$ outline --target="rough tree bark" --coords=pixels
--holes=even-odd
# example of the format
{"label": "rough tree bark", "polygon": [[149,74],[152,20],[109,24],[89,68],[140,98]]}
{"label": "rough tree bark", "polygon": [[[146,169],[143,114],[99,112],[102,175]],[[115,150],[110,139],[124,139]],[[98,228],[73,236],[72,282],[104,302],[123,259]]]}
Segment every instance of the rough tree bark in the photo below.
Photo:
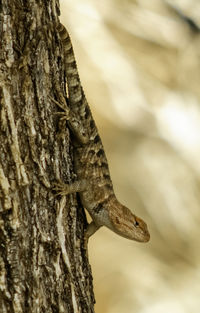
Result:
{"label": "rough tree bark", "polygon": [[94,312],[94,299],[91,273],[87,257],[83,248],[83,235],[86,224],[85,216],[76,196],[72,195],[60,199],[55,197],[52,191],[52,184],[59,178],[66,183],[74,179],[72,153],[73,148],[71,144],[69,131],[65,124],[61,135],[59,127],[59,117],[55,114],[59,109],[48,96],[59,98],[60,92],[65,93],[65,87],[63,59],[59,37],[55,29],[55,22],[58,18],[59,12],[59,5],[58,0],[0,0],[0,7],[0,313],[9,312],[17,313],[32,312]]}

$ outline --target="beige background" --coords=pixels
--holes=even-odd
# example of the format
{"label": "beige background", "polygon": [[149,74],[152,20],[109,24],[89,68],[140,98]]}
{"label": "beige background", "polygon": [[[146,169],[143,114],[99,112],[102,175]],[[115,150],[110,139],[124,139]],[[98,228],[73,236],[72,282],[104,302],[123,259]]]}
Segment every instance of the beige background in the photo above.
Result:
{"label": "beige background", "polygon": [[107,154],[116,194],[121,201],[147,222],[151,233],[151,241],[147,244],[140,244],[126,240],[103,228],[92,237],[89,243],[89,254],[94,277],[94,284],[96,296],[96,313],[200,313],[200,305],[200,184],[200,32],[192,30],[182,18],[184,14],[194,19],[200,26],[200,2],[193,0],[171,1],[145,0],[141,1],[103,0],[61,0],[61,19],[70,32],[74,46],[83,86],[99,128]]}

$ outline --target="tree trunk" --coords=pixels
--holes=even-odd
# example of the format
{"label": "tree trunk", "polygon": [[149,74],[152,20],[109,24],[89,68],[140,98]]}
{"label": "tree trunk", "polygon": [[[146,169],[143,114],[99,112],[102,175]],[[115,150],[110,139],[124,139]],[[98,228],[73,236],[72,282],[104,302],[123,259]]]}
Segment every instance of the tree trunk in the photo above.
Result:
{"label": "tree trunk", "polygon": [[1,0],[0,5],[0,312],[28,313],[33,312],[41,313],[54,312],[94,312],[94,300],[92,278],[88,261],[83,245],[83,235],[86,224],[86,219],[82,208],[75,195],[59,198],[52,191],[53,184],[58,178],[67,183],[74,179],[72,154],[73,148],[71,144],[69,131],[66,125],[62,123],[62,133],[60,129],[59,116],[54,114],[60,110],[51,99],[65,93],[64,66],[60,40],[55,28],[59,6],[58,1],[27,0]]}

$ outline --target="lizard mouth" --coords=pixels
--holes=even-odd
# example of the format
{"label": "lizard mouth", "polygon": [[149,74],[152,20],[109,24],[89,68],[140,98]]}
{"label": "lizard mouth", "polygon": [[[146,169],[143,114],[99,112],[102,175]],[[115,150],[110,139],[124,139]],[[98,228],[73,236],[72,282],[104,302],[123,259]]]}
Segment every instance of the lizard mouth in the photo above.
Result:
{"label": "lizard mouth", "polygon": [[150,239],[150,234],[147,230],[146,232],[141,233],[141,235],[140,235],[136,238],[133,239],[138,242],[145,243],[149,241]]}
{"label": "lizard mouth", "polygon": [[149,241],[150,239],[150,233],[147,231],[146,230],[145,237],[144,239],[143,237],[143,242],[145,243]]}

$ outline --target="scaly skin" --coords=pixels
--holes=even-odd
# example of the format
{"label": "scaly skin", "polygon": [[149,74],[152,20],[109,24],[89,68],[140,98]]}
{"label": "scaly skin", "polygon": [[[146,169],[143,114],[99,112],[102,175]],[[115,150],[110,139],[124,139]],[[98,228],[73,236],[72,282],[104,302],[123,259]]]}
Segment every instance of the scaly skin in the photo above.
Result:
{"label": "scaly skin", "polygon": [[69,108],[66,110],[66,114],[63,118],[67,120],[75,138],[74,154],[75,166],[75,171],[79,180],[69,185],[61,184],[57,184],[55,188],[60,195],[65,195],[70,193],[79,192],[82,204],[87,209],[91,216],[93,221],[88,227],[86,234],[86,239],[93,234],[96,230],[102,226],[106,226],[113,231],[123,237],[140,242],[147,242],[150,238],[146,223],[141,219],[135,215],[126,207],[121,204],[117,199],[114,192],[109,170],[108,164],[103,145],[86,99],[80,80],[70,37],[67,31],[63,25],[59,24],[57,27],[63,45],[65,68],[68,92],[68,104]]}

